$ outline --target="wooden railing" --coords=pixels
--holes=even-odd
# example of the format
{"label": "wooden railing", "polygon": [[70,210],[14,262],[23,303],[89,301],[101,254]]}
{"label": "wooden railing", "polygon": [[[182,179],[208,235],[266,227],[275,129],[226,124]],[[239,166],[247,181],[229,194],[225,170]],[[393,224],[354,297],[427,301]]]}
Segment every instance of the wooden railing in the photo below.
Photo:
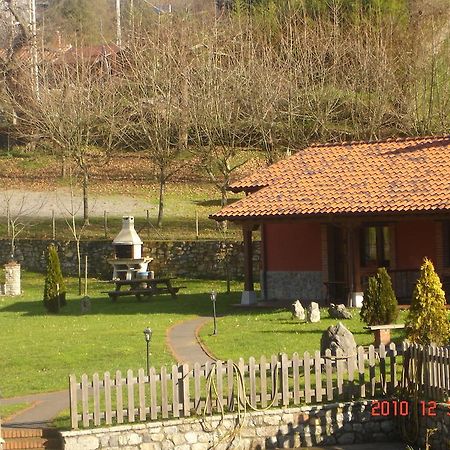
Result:
{"label": "wooden railing", "polygon": [[411,395],[418,399],[423,399],[447,402],[449,400],[450,386],[450,347],[423,346],[405,343],[403,351],[404,353],[404,387]]}
{"label": "wooden railing", "polygon": [[119,370],[112,378],[107,371],[101,379],[97,373],[90,378],[85,373],[79,382],[74,374],[70,376],[71,428],[98,426],[152,420],[231,412],[244,407],[263,408],[348,400],[356,398],[367,398],[393,393],[398,384],[398,370],[402,367],[397,358],[400,352],[393,343],[388,347],[358,347],[356,353],[347,357],[340,352],[333,356],[329,350],[323,357],[318,351],[312,355],[307,352],[301,357],[295,353],[290,359],[285,353],[267,359],[263,356],[257,361],[252,356],[246,364],[242,358],[236,364],[232,361],[208,363],[202,366],[197,363],[191,368],[187,365],[175,365],[169,370],[163,366],[158,372],[152,367],[148,375],[140,368],[136,375],[129,369],[125,378]]}

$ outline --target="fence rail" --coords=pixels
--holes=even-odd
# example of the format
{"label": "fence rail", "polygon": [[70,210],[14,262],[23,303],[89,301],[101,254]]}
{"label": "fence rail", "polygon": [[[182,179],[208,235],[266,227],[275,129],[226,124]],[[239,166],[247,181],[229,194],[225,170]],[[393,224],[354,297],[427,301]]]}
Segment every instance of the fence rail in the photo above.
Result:
{"label": "fence rail", "polygon": [[186,364],[173,366],[169,371],[165,366],[157,371],[153,366],[148,375],[141,369],[135,374],[129,369],[125,377],[118,370],[113,377],[107,371],[101,380],[97,373],[90,378],[84,373],[78,381],[74,374],[69,378],[70,388],[71,428],[117,424],[121,423],[184,417],[195,415],[231,412],[243,407],[262,408],[348,400],[356,398],[369,398],[382,394],[392,394],[399,383],[398,370],[402,367],[398,357],[403,352],[393,344],[387,347],[358,347],[355,354],[344,356],[339,350],[334,357],[329,350],[323,356],[318,351],[313,354],[305,352],[301,359],[297,353],[290,358],[285,354],[273,355],[269,358],[262,356],[258,361],[251,356],[246,363],[242,358],[236,363],[230,360],[226,362],[218,361],[201,365],[197,363],[190,367]]}
{"label": "fence rail", "polygon": [[405,344],[404,347],[404,388],[408,389],[417,398],[427,399],[447,402],[449,398],[450,388],[450,347],[423,346],[412,344]]}

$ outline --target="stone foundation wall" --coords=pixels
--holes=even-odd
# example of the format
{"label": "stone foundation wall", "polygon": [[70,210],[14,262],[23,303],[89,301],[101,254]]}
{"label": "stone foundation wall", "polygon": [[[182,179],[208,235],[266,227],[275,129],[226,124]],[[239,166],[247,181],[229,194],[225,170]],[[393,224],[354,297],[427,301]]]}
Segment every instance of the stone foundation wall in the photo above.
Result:
{"label": "stone foundation wall", "polygon": [[302,300],[311,301],[323,300],[325,295],[324,293],[323,276],[321,271],[304,271],[300,272],[280,271],[268,271],[266,275],[267,279],[267,300],[275,299],[290,300],[294,300],[298,299]]}
{"label": "stone foundation wall", "polygon": [[427,430],[435,430],[429,437],[429,444],[431,444],[431,450],[448,450],[450,447],[450,405],[442,403],[437,404],[435,409],[429,407],[434,405],[429,402],[425,402],[425,409],[419,406],[419,444],[421,448],[425,448],[425,443],[427,434]]}
{"label": "stone foundation wall", "polygon": [[[249,412],[240,431],[240,437],[236,437],[231,444],[229,439],[223,441],[214,449],[221,450],[230,449],[259,450],[281,448],[291,448],[301,446],[326,445],[392,441],[398,440],[399,436],[394,419],[387,417],[371,417],[371,401],[342,404],[334,404],[258,412]],[[235,427],[236,415],[226,415],[222,424],[218,423],[221,417],[207,418],[204,424],[200,418],[190,418],[89,430],[62,432],[65,443],[65,450],[93,450],[102,449],[117,450],[121,449],[134,450],[208,450]]]}
{"label": "stone foundation wall", "polygon": [[[155,258],[149,270],[154,270],[157,275],[168,274],[175,276],[194,278],[226,278],[226,257],[228,253],[228,266],[231,279],[242,279],[244,271],[243,266],[243,242],[201,241],[152,241],[144,243],[144,254]],[[82,262],[85,254],[89,255],[88,269],[89,275],[105,279],[110,279],[112,275],[112,267],[107,263],[107,259],[113,255],[113,249],[111,241],[86,241],[81,243]],[[41,240],[21,239],[16,242],[16,258],[21,264],[23,269],[38,272],[46,272],[46,249],[52,240]],[[56,242],[58,248],[62,269],[64,275],[77,275],[77,256],[75,242]],[[9,260],[10,252],[10,240],[0,240],[0,264],[4,264]],[[260,242],[254,242],[254,275],[256,281],[259,276]]]}

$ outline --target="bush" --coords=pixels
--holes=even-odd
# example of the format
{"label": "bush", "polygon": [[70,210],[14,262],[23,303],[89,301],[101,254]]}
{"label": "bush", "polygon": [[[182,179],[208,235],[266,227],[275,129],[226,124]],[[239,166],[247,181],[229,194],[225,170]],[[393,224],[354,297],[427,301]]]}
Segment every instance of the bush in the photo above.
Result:
{"label": "bush", "polygon": [[393,323],[398,315],[398,303],[392,285],[390,276],[385,268],[379,268],[375,276],[369,277],[368,286],[364,293],[363,304],[360,312],[360,316],[363,321],[369,325],[381,325]]}
{"label": "bush", "polygon": [[450,329],[446,307],[445,308],[446,301],[445,296],[439,276],[435,272],[434,267],[431,261],[425,258],[420,270],[420,276],[415,287],[411,304],[407,318],[405,323],[406,327],[407,338],[412,342],[424,345],[434,344],[439,345],[447,345],[450,335]]}
{"label": "bush", "polygon": [[44,297],[43,299],[44,305],[49,312],[59,312],[61,306],[66,305],[66,298],[65,300],[66,291],[65,284],[62,276],[58,254],[55,245],[51,244],[48,248],[47,267],[44,289]]}

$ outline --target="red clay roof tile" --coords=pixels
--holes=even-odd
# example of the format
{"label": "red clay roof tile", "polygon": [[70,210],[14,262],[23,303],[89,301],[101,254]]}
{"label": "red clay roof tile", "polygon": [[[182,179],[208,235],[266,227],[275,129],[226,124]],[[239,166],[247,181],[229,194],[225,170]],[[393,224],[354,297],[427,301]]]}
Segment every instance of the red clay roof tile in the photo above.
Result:
{"label": "red clay roof tile", "polygon": [[244,190],[251,193],[245,198],[227,206],[211,217],[217,220],[282,216],[396,212],[405,211],[450,211],[450,136],[421,138],[393,139],[369,143],[361,142],[338,144],[313,145],[231,186],[234,191]]}

